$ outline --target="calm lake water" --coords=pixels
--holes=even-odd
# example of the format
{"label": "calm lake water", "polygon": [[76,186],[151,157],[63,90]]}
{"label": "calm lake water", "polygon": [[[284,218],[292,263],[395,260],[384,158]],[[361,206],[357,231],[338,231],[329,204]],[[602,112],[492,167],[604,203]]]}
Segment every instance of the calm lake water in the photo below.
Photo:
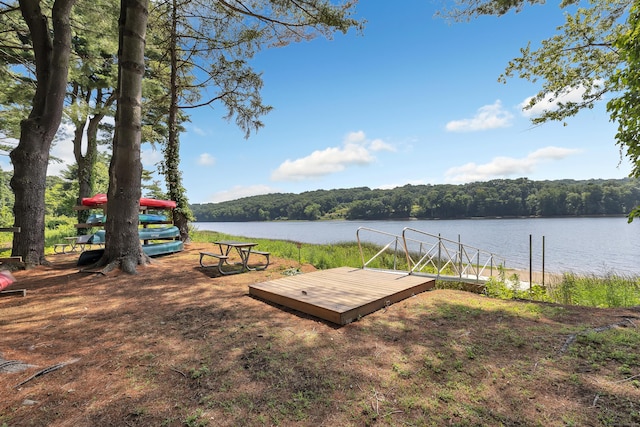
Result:
{"label": "calm lake water", "polygon": [[542,271],[542,253],[544,236],[544,255],[545,271],[603,274],[610,272],[627,275],[640,275],[640,219],[628,225],[626,217],[611,218],[538,218],[504,219],[434,220],[369,221],[312,221],[256,222],[198,222],[193,225],[200,230],[210,230],[240,236],[295,241],[305,243],[326,244],[356,240],[356,232],[360,226],[400,235],[405,226],[456,241],[499,255],[506,260],[507,267],[529,269],[529,244],[531,235],[533,270]]}

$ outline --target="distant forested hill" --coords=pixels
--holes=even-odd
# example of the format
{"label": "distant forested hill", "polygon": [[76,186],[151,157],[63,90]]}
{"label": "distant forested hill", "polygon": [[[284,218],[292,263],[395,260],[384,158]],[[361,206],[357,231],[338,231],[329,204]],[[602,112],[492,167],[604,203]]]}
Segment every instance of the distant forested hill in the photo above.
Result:
{"label": "distant forested hill", "polygon": [[373,189],[363,187],[344,189],[310,191],[298,194],[282,193],[255,196],[219,203],[195,204],[191,206],[198,222],[234,221],[347,219],[437,218],[544,216],[627,215],[633,207],[640,205],[640,181],[632,179],[608,180],[574,180],[532,181],[525,178],[511,180],[496,180],[458,185],[408,185],[389,190]]}

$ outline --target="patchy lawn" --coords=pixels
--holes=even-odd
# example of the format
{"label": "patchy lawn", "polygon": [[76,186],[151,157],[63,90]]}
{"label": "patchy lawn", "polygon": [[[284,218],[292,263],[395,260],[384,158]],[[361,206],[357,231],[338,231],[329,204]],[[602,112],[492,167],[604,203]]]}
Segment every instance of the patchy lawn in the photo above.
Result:
{"label": "patchy lawn", "polygon": [[[115,272],[106,276],[83,273],[75,266],[77,255],[51,255],[52,266],[15,273],[18,282],[8,289],[27,288],[27,295],[0,297],[0,426],[222,426],[509,425],[640,425],[640,309],[594,309],[517,301],[502,301],[460,291],[438,290],[423,293],[341,327],[252,298],[248,294],[248,284],[279,278],[289,268],[314,269],[291,260],[277,259],[265,271],[220,277],[199,267],[197,254],[207,246],[193,243],[181,253],[157,259],[134,276]],[[51,371],[32,377],[49,366]]]}

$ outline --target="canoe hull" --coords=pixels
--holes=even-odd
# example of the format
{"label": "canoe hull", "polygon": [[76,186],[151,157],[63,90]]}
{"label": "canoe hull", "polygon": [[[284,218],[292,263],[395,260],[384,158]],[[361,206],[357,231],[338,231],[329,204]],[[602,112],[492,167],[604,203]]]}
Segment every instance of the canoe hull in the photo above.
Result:
{"label": "canoe hull", "polygon": [[[167,209],[172,209],[176,207],[176,202],[169,200],[163,200],[148,198],[140,198],[140,207],[149,207]],[[96,207],[101,206],[107,203],[107,195],[101,193],[89,198],[83,198],[81,202],[82,205],[90,207]]]}
{"label": "canoe hull", "polygon": [[[182,241],[171,241],[167,242],[157,243],[142,245],[143,251],[149,256],[157,256],[170,254],[182,251],[184,246]],[[98,261],[104,253],[104,249],[98,249],[86,251],[80,254],[77,264],[78,266],[89,265]]]}
{"label": "canoe hull", "polygon": [[[162,239],[175,238],[179,236],[179,231],[178,227],[174,226],[169,227],[147,228],[143,228],[139,229],[139,236],[140,240],[147,240]],[[105,230],[98,230],[93,236],[89,243],[105,243]]]}
{"label": "canoe hull", "polygon": [[[166,223],[168,220],[167,216],[158,214],[139,214],[139,222],[149,224],[159,224]],[[99,214],[91,214],[87,220],[87,224],[92,224],[98,226],[104,224],[106,221],[106,216]]]}
{"label": "canoe hull", "polygon": [[179,241],[172,241],[142,245],[143,251],[149,256],[156,256],[169,254],[182,251],[184,248],[183,242],[178,240]]}

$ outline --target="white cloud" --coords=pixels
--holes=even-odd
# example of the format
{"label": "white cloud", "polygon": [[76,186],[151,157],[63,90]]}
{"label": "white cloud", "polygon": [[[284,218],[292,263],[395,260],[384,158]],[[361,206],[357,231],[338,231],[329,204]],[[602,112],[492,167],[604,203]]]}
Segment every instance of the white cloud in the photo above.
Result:
{"label": "white cloud", "polygon": [[460,132],[479,131],[506,127],[510,126],[513,115],[503,108],[501,101],[497,100],[494,104],[484,106],[479,109],[474,117],[468,119],[464,119],[451,121],[446,124],[446,130],[454,132]]}
{"label": "white cloud", "polygon": [[207,132],[203,129],[197,126],[192,125],[191,127],[190,125],[191,131],[192,131],[197,135],[202,136],[206,136],[207,134]]}
{"label": "white cloud", "polygon": [[535,160],[559,160],[574,154],[581,152],[581,150],[577,149],[570,149],[559,147],[549,146],[537,150],[527,156]]}
{"label": "white cloud", "polygon": [[69,122],[63,122],[60,125],[50,152],[50,156],[61,160],[61,162],[55,161],[50,161],[47,170],[47,175],[52,176],[58,176],[70,165],[75,164],[75,156],[73,152],[73,140],[74,126]]}
{"label": "white cloud", "polygon": [[144,168],[148,170],[155,170],[157,166],[156,165],[163,160],[163,156],[161,151],[153,148],[145,149],[141,150],[141,161]]}
{"label": "white cloud", "polygon": [[[559,103],[575,103],[582,102],[586,89],[583,85],[576,87],[569,87],[564,89],[557,97],[552,94],[548,94],[545,99],[535,104],[530,109],[525,109],[530,103],[533,97],[528,97],[518,106],[521,110],[523,116],[528,117],[536,117],[541,115],[546,111],[553,111],[557,109]],[[600,85],[600,83],[596,81],[596,87]]]}
{"label": "white cloud", "polygon": [[230,200],[233,200],[245,197],[267,194],[279,192],[278,190],[272,187],[265,185],[254,185],[252,186],[236,186],[228,190],[218,192],[209,197],[209,203],[217,203]]}
{"label": "white cloud", "polygon": [[534,171],[540,162],[551,160],[559,160],[577,153],[581,150],[563,148],[550,146],[535,151],[523,158],[499,157],[494,158],[491,162],[484,164],[468,163],[458,167],[451,168],[445,172],[448,182],[461,183],[489,180],[489,179],[504,178],[511,176],[521,176],[529,174]]}
{"label": "white cloud", "polygon": [[369,144],[369,148],[373,151],[377,152],[378,151],[388,151],[395,152],[396,148],[380,139],[375,139]]}
{"label": "white cloud", "polygon": [[[74,152],[73,141],[75,126],[69,121],[63,120],[59,127],[49,155],[58,159],[62,162],[54,161],[50,161],[47,170],[47,175],[52,176],[59,176],[67,167],[76,163]],[[87,137],[85,132],[82,141],[82,148],[84,154],[86,150]],[[107,116],[102,123],[114,123],[113,118]],[[104,146],[98,146],[99,151],[106,151],[111,149]]]}
{"label": "white cloud", "polygon": [[211,166],[215,164],[217,159],[208,153],[202,153],[198,158],[197,163],[198,165],[207,166]]}
{"label": "white cloud", "polygon": [[366,136],[364,132],[362,131],[358,131],[354,132],[351,132],[346,135],[344,141],[345,144],[349,144],[351,143],[356,144],[360,144],[365,142],[366,140]]}
{"label": "white cloud", "polygon": [[[9,155],[9,151],[4,151],[0,153],[0,167],[2,171],[13,171],[13,166],[11,163]],[[19,141],[13,138],[9,138],[0,133],[0,143],[14,148],[18,145]]]}
{"label": "white cloud", "polygon": [[379,139],[369,141],[363,131],[347,133],[341,147],[330,147],[323,150],[317,150],[307,156],[294,160],[286,159],[272,174],[271,179],[277,181],[299,181],[323,176],[342,171],[353,165],[366,165],[374,162],[375,158],[371,153],[379,150],[395,151],[392,146]]}

